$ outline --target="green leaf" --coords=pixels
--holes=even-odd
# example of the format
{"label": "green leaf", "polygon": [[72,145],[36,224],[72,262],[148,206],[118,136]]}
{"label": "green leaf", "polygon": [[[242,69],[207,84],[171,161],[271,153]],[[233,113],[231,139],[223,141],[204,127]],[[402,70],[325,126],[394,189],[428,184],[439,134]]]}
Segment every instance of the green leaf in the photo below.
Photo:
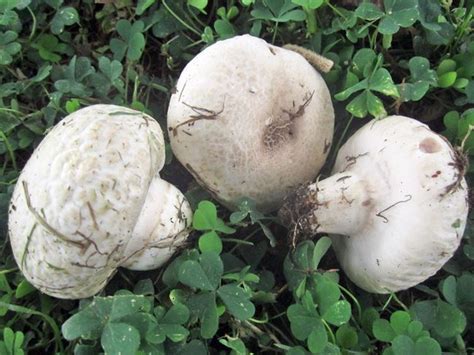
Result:
{"label": "green leaf", "polygon": [[248,293],[241,288],[236,285],[232,284],[228,284],[220,287],[217,291],[217,293],[225,305],[228,311],[239,320],[245,320],[253,316],[255,312],[255,308],[252,302],[249,301],[250,297]]}
{"label": "green leaf", "polygon": [[231,234],[235,232],[235,229],[227,226],[225,224],[221,219],[217,217],[217,211],[216,207],[212,202],[208,201],[201,201],[198,206],[194,214],[193,221],[193,228],[200,231],[216,231],[221,232],[227,234]]}
{"label": "green leaf", "polygon": [[324,2],[324,0],[292,0],[292,3],[299,5],[306,9],[313,10],[319,8]]}
{"label": "green leaf", "polygon": [[398,90],[394,83],[390,74],[387,70],[383,68],[378,68],[375,72],[369,82],[369,89],[375,91],[383,93],[385,95],[393,97],[399,97]]}
{"label": "green leaf", "polygon": [[419,301],[413,304],[410,308],[413,318],[421,321],[427,330],[433,330],[440,336],[444,338],[450,338],[462,333],[466,326],[466,319],[463,313],[457,308],[441,300],[437,299],[438,300]]}
{"label": "green leaf", "polygon": [[32,47],[38,49],[38,53],[41,58],[47,61],[53,62],[57,62],[61,60],[60,54],[65,51],[65,45],[59,42],[56,36],[48,34],[41,34],[37,39],[32,45]]}
{"label": "green leaf", "polygon": [[447,88],[453,85],[456,81],[457,77],[457,73],[454,71],[450,72],[448,72],[443,74],[439,76],[438,81],[438,83],[439,87],[443,88]]}
{"label": "green leaf", "polygon": [[311,333],[309,335],[307,339],[308,349],[313,353],[319,353],[323,351],[328,343],[328,339],[326,330],[322,322],[316,322],[312,327]]}
{"label": "green leaf", "polygon": [[[89,334],[96,334],[97,337],[101,333],[103,328],[103,324],[100,317],[92,307],[94,306],[88,306],[87,308],[75,314],[64,323],[61,328],[62,332],[64,338],[69,341],[83,337],[90,338]],[[95,336],[91,337],[95,339]]]}
{"label": "green leaf", "polygon": [[405,335],[399,335],[393,339],[392,344],[392,350],[394,355],[399,355],[414,354],[414,352],[415,344],[411,338]]}
{"label": "green leaf", "polygon": [[145,297],[137,295],[129,294],[131,295],[117,295],[109,299],[113,301],[112,302],[110,312],[107,318],[111,321],[119,320],[124,317],[147,309],[149,305],[149,301]]}
{"label": "green leaf", "polygon": [[328,311],[330,307],[338,301],[341,295],[341,292],[337,283],[333,281],[326,277],[323,276],[319,278],[318,277],[314,291],[315,302],[318,306],[320,313],[323,314]]}
{"label": "green leaf", "polygon": [[368,112],[367,105],[367,94],[368,90],[364,90],[364,92],[363,92],[357,96],[346,106],[346,110],[356,117],[362,118],[366,116]]}
{"label": "green leaf", "polygon": [[343,91],[338,93],[334,96],[337,100],[342,101],[346,100],[348,98],[354,93],[368,88],[368,83],[369,85],[368,79],[365,79]]}
{"label": "green leaf", "polygon": [[203,252],[214,252],[218,254],[222,252],[223,247],[222,242],[220,238],[215,231],[211,231],[204,234],[199,238],[199,243],[198,241],[200,251]]}
{"label": "green leaf", "polygon": [[0,32],[0,65],[6,65],[10,64],[13,60],[13,55],[17,54],[21,49],[21,45],[15,41],[19,35],[13,31],[7,31],[5,32]]}
{"label": "green leaf", "polygon": [[209,354],[208,350],[208,346],[201,340],[199,340],[195,339],[186,344],[184,344],[183,348],[182,346],[176,354],[177,355],[187,355],[191,354],[194,355],[207,355]]}
{"label": "green leaf", "polygon": [[136,9],[136,14],[140,16],[141,15],[152,5],[155,3],[155,0],[138,0],[137,6]]}
{"label": "green leaf", "polygon": [[408,82],[400,84],[398,87],[403,101],[418,101],[424,96],[429,89],[430,86],[437,86],[437,75],[434,70],[431,70],[429,60],[423,57],[412,57],[409,62],[410,76]]}
{"label": "green leaf", "polygon": [[145,38],[143,34],[141,33],[134,33],[131,37],[128,44],[127,59],[131,61],[137,61],[141,56],[145,47]]}
{"label": "green leaf", "polygon": [[208,0],[187,0],[188,5],[192,6],[202,11],[203,11],[208,4]]}
{"label": "green leaf", "polygon": [[455,306],[457,305],[456,299],[457,297],[456,293],[457,289],[457,286],[455,277],[451,275],[452,276],[449,276],[443,281],[441,290],[446,300],[451,304]]}
{"label": "green leaf", "polygon": [[219,317],[217,312],[216,297],[214,292],[207,292],[194,295],[190,298],[187,305],[191,312],[197,315],[200,320],[201,324],[200,335],[205,339],[209,339],[213,337],[216,333],[218,329],[218,325]]}
{"label": "green leaf", "polygon": [[155,293],[153,282],[151,279],[147,278],[148,279],[143,279],[138,281],[135,285],[133,289],[133,293],[138,295],[149,296],[153,296]]}
{"label": "green leaf", "polygon": [[399,28],[400,28],[396,22],[392,17],[384,17],[380,22],[378,26],[378,29],[381,34],[386,35],[392,35],[398,32]]}
{"label": "green leaf", "polygon": [[331,324],[338,326],[348,322],[351,316],[351,307],[350,303],[344,300],[342,300],[333,304],[326,310],[322,316],[322,318]]}
{"label": "green leaf", "polygon": [[426,31],[426,39],[429,44],[437,46],[440,45],[447,45],[451,42],[453,38],[455,33],[455,29],[452,23],[446,22],[439,22],[437,25],[441,28],[435,31],[428,29]]}
{"label": "green leaf", "polygon": [[298,6],[290,1],[292,0],[275,0],[267,2],[261,3],[257,3],[251,13],[252,16],[257,19],[268,20],[275,22],[303,21],[306,19],[306,15],[304,11],[300,10],[294,10],[294,8]]}
{"label": "green leaf", "polygon": [[214,289],[217,289],[220,283],[223,272],[223,263],[221,259],[217,253],[213,252],[203,252],[199,259],[199,263],[206,274],[208,278]]}
{"label": "green leaf", "polygon": [[219,35],[220,39],[225,39],[230,38],[236,35],[236,31],[231,23],[226,19],[219,19],[214,22],[214,28],[217,34]]}
{"label": "green leaf", "polygon": [[361,324],[363,329],[368,335],[372,335],[373,324],[375,320],[380,319],[380,316],[376,309],[372,307],[365,309],[362,314]]}
{"label": "green leaf", "polygon": [[187,322],[189,318],[189,310],[185,305],[181,304],[174,304],[159,321],[162,323],[179,324],[181,325]]}
{"label": "green leaf", "polygon": [[397,335],[404,334],[406,331],[409,324],[411,320],[410,314],[404,311],[396,311],[391,315],[390,320],[390,324],[393,329]]}
{"label": "green leaf", "polygon": [[15,298],[19,299],[24,297],[29,294],[37,290],[28,282],[28,281],[24,279],[18,285],[15,291]]}
{"label": "green leaf", "polygon": [[287,315],[290,322],[291,330],[296,339],[301,340],[306,340],[314,327],[319,329],[321,324],[324,328],[319,316],[316,312],[310,313],[306,308],[299,304],[293,304],[288,307],[287,311]]}
{"label": "green leaf", "polygon": [[369,21],[376,20],[380,18],[384,15],[384,12],[379,9],[375,4],[366,2],[361,2],[355,11],[355,13],[358,17]]}
{"label": "green leaf", "polygon": [[433,339],[429,337],[425,337],[418,339],[416,342],[414,351],[414,355],[427,355],[425,354],[434,355],[441,355],[442,353],[441,347],[440,344]]}
{"label": "green leaf", "polygon": [[458,77],[453,85],[454,88],[458,89],[462,89],[466,87],[469,83],[469,80],[465,78],[460,78]]}
{"label": "green leaf", "polygon": [[369,91],[367,91],[367,108],[369,113],[376,118],[381,118],[387,116],[387,113],[385,109],[382,101],[376,96]]}
{"label": "green leaf", "polygon": [[418,339],[423,330],[423,324],[419,321],[415,320],[410,322],[406,330],[407,335],[408,335],[414,340]]}
{"label": "green leaf", "polygon": [[337,344],[346,349],[351,349],[355,347],[358,343],[358,337],[356,329],[346,324],[343,325],[337,329],[336,334],[336,338]]}
{"label": "green leaf", "polygon": [[179,269],[179,281],[188,286],[203,290],[212,291],[217,289],[223,272],[223,265],[221,260],[217,253],[213,252],[205,252],[199,257],[199,261],[189,260],[184,262]]}
{"label": "green leaf", "polygon": [[392,327],[388,321],[384,319],[377,319],[373,322],[373,326],[372,330],[374,335],[377,340],[385,342],[391,342],[396,336],[396,334]]}
{"label": "green leaf", "polygon": [[428,30],[433,31],[439,31],[442,27],[438,24],[438,20],[441,14],[441,8],[439,0],[427,0],[418,2],[419,6],[419,15],[420,13],[419,19],[423,27]]}
{"label": "green leaf", "polygon": [[246,348],[244,343],[241,339],[228,337],[227,339],[219,339],[219,342],[225,346],[233,350],[236,354],[241,355],[246,355],[247,353]]}
{"label": "green leaf", "polygon": [[79,15],[76,9],[72,7],[66,7],[57,11],[51,22],[51,32],[57,35],[61,34],[64,30],[64,26],[69,26],[79,22]]}
{"label": "green leaf", "polygon": [[385,16],[379,24],[378,28],[381,34],[394,34],[398,31],[400,27],[404,27],[404,28],[412,26],[419,18],[418,1],[416,0],[384,0]]}
{"label": "green leaf", "polygon": [[366,72],[371,72],[377,58],[376,53],[372,49],[364,48],[357,51],[352,60],[352,70],[359,78],[363,78]]}
{"label": "green leaf", "polygon": [[110,59],[103,56],[99,58],[99,63],[98,63],[100,71],[108,78],[111,83],[114,83],[118,78],[119,80],[121,73],[122,75],[123,68],[122,64],[119,61],[115,60],[110,61]]}
{"label": "green leaf", "polygon": [[438,76],[451,72],[456,71],[457,66],[456,61],[455,61],[452,59],[443,59],[438,66],[436,71]]}
{"label": "green leaf", "polygon": [[199,263],[195,261],[189,260],[183,263],[180,268],[179,273],[179,281],[187,286],[203,290],[211,291],[215,290],[214,286],[212,285],[204,271]]}
{"label": "green leaf", "polygon": [[326,253],[330,247],[331,245],[331,239],[327,237],[321,237],[316,243],[313,251],[312,262],[312,268],[316,270],[317,269],[322,258]]}
{"label": "green leaf", "polygon": [[145,38],[142,32],[144,31],[144,23],[140,20],[134,22],[133,26],[128,20],[122,19],[116,23],[116,29],[122,39],[114,38],[110,41],[110,48],[114,55],[114,59],[121,61],[125,55],[129,61],[137,61],[142,55],[145,45]]}
{"label": "green leaf", "polygon": [[208,201],[201,201],[199,204],[197,209],[194,214],[193,219],[193,228],[197,230],[202,231],[213,230],[217,222],[217,211],[216,207],[212,202]]}
{"label": "green leaf", "polygon": [[126,354],[134,354],[138,351],[140,344],[140,335],[137,329],[127,324],[121,323],[108,323],[105,327],[101,337],[101,344],[106,353],[115,354],[123,353]]}
{"label": "green leaf", "polygon": [[[159,38],[163,38],[168,36],[173,33],[177,32],[185,28],[185,26],[173,17],[164,7],[160,7],[152,16],[152,20],[154,24],[152,29],[153,35]],[[173,5],[170,3],[171,7]]]}

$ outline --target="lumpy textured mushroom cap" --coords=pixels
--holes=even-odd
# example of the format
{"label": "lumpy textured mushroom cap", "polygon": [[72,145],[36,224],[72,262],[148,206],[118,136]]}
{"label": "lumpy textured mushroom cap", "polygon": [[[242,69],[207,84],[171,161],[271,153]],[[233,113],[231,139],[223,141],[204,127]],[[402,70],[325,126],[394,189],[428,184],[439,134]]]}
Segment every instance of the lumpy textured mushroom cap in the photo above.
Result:
{"label": "lumpy textured mushroom cap", "polygon": [[[9,213],[9,236],[15,259],[27,280],[40,290],[50,295],[61,298],[81,298],[90,296],[101,290],[117,268],[132,258],[138,259],[141,251],[150,243],[149,234],[132,234],[142,211],[146,204],[149,187],[154,180],[159,179],[158,172],[163,167],[165,158],[163,134],[157,122],[148,115],[122,107],[110,105],[94,105],[75,112],[58,123],[47,135],[31,156],[19,178],[12,197]],[[189,205],[184,200],[185,215],[189,217]],[[190,221],[182,221],[179,228],[184,229]],[[164,202],[155,197],[155,203]],[[161,218],[159,212],[154,219]],[[158,205],[158,210],[166,208]]]}
{"label": "lumpy textured mushroom cap", "polygon": [[358,207],[362,210],[367,209],[365,221],[358,223],[359,228],[348,236],[332,236],[334,248],[345,272],[356,284],[370,292],[387,293],[406,289],[423,281],[437,272],[453,254],[459,245],[464,231],[468,210],[468,193],[464,175],[462,158],[443,137],[431,131],[426,125],[408,117],[391,116],[384,119],[372,121],[355,133],[339,151],[333,173],[354,173],[365,186],[368,196]]}
{"label": "lumpy textured mushroom cap", "polygon": [[298,185],[314,178],[324,163],[332,141],[334,114],[329,91],[321,75],[300,55],[292,51],[271,45],[261,39],[246,35],[218,42],[197,55],[183,70],[171,99],[168,112],[168,126],[173,152],[201,185],[205,187],[226,206],[234,209],[240,197],[249,197],[255,200],[258,208],[264,211],[274,210],[282,204],[284,197]]}

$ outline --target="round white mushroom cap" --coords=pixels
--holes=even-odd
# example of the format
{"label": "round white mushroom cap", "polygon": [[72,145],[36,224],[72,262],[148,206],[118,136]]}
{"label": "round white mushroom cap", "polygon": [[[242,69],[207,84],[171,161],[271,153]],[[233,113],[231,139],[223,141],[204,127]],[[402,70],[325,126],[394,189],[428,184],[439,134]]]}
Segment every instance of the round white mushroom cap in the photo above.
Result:
{"label": "round white mushroom cap", "polygon": [[218,200],[228,207],[235,208],[240,198],[247,197],[254,199],[261,211],[269,211],[278,208],[283,202],[283,198],[300,184],[313,179],[324,163],[331,144],[334,124],[334,114],[329,91],[322,77],[301,55],[289,50],[271,45],[259,38],[246,35],[220,41],[207,48],[190,61],[181,74],[174,93],[171,98],[168,113],[168,126],[173,153],[203,187],[207,188]]}
{"label": "round white mushroom cap", "polygon": [[[44,293],[60,298],[82,298],[92,296],[102,289],[118,266],[124,266],[139,270],[154,268],[165,262],[175,248],[183,243],[191,218],[191,209],[184,197],[177,189],[160,179],[158,173],[164,165],[165,155],[163,134],[158,123],[146,114],[122,107],[111,105],[95,105],[77,111],[65,118],[52,129],[33,153],[20,175],[11,200],[9,215],[9,235],[14,256],[21,270],[29,282]],[[178,235],[177,239],[172,240],[172,233]]]}
{"label": "round white mushroom cap", "polygon": [[465,165],[462,155],[454,149],[445,138],[433,132],[425,125],[416,120],[401,116],[392,116],[370,122],[357,131],[339,151],[332,176],[309,186],[295,201],[289,202],[281,212],[286,217],[299,208],[299,221],[309,233],[324,232],[332,234],[333,245],[342,268],[352,281],[369,292],[388,293],[406,289],[422,282],[437,272],[453,254],[460,244],[466,222],[468,210],[468,191],[464,176]]}

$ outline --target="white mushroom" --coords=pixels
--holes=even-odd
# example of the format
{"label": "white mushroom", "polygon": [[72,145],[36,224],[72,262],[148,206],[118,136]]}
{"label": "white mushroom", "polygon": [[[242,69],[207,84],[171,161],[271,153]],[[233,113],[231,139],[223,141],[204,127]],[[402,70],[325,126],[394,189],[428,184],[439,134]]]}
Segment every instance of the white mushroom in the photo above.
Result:
{"label": "white mushroom", "polygon": [[158,173],[163,167],[165,158],[163,134],[158,123],[147,115],[127,108],[111,105],[95,105],[80,110],[66,117],[51,130],[31,156],[19,178],[12,197],[9,212],[9,234],[14,256],[21,270],[29,282],[44,293],[60,298],[83,298],[93,295],[102,289],[118,267],[122,266],[137,270],[145,270],[158,267],[166,261],[177,247],[183,243],[187,235],[191,217],[190,207],[184,197],[175,187],[160,179]]}
{"label": "white mushroom", "polygon": [[433,132],[425,125],[413,119],[401,116],[393,116],[370,122],[355,133],[339,151],[332,176],[322,181],[318,181],[298,191],[280,211],[281,219],[294,223],[294,227],[311,234],[324,232],[332,234],[333,245],[342,267],[351,280],[365,290],[377,293],[389,293],[409,288],[423,281],[437,272],[453,254],[459,245],[465,227],[468,210],[468,192],[464,177],[465,167],[464,157],[458,152],[441,136]]}
{"label": "white mushroom", "polygon": [[273,210],[281,206],[284,197],[298,185],[315,177],[325,161],[331,143],[334,123],[334,114],[329,91],[322,77],[301,55],[289,50],[271,45],[261,39],[245,35],[218,42],[198,54],[184,69],[177,83],[176,92],[172,95],[168,112],[168,125],[173,152],[201,185],[205,187],[226,206],[235,208],[240,197],[249,197],[257,201],[257,207],[263,211]]}

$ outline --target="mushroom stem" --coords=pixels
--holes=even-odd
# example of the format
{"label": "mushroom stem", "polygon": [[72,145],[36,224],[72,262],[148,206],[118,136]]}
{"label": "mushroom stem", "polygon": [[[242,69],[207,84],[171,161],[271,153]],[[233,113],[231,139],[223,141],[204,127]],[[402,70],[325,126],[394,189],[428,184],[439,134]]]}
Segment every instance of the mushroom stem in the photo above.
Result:
{"label": "mushroom stem", "polygon": [[131,239],[124,254],[126,258],[121,265],[126,268],[134,270],[150,270],[158,267],[162,265],[174,251],[175,248],[183,244],[189,232],[187,228],[189,227],[191,220],[191,209],[183,194],[173,185],[156,176],[152,181],[149,187],[146,199],[143,205],[140,215],[133,231]]}
{"label": "mushroom stem", "polygon": [[295,197],[286,203],[280,211],[280,217],[286,222],[293,223],[306,234],[324,233],[348,235],[353,235],[359,231],[367,222],[369,216],[371,201],[367,188],[367,183],[352,172],[342,172],[334,175],[324,180],[313,183],[298,192]]}
{"label": "mushroom stem", "polygon": [[297,45],[291,44],[287,44],[282,47],[284,48],[293,51],[301,55],[314,67],[321,72],[326,73],[330,71],[334,64],[333,61],[321,55],[320,55],[313,51],[303,47]]}

